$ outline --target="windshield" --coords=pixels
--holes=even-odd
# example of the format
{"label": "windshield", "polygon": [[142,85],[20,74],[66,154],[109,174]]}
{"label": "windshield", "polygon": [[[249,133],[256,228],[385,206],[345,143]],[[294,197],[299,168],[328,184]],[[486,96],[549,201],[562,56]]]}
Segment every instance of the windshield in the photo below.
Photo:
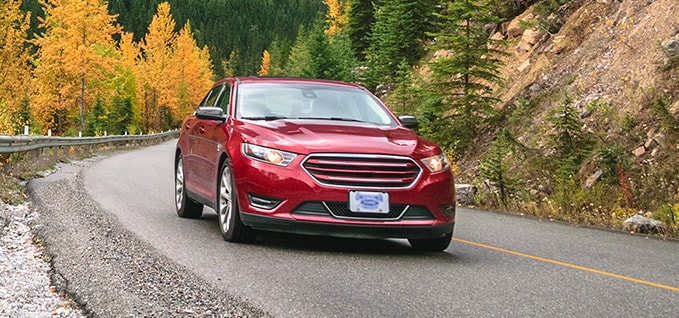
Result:
{"label": "windshield", "polygon": [[241,119],[264,120],[289,119],[314,119],[352,121],[366,122],[375,124],[392,126],[396,124],[392,117],[375,99],[372,95],[365,91],[354,87],[345,87],[323,84],[285,83],[248,83],[239,85],[237,100],[236,116]]}

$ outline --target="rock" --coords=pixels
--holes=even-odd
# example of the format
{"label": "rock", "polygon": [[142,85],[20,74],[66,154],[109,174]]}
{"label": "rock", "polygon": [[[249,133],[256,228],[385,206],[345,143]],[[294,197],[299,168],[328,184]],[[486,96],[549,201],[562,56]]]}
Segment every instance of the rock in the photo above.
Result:
{"label": "rock", "polygon": [[496,32],[492,37],[491,35],[491,39],[494,40],[498,41],[505,40],[505,36],[500,32]]}
{"label": "rock", "polygon": [[599,179],[603,173],[603,171],[602,170],[598,170],[586,180],[585,185],[585,189],[591,189],[593,186]]}
{"label": "rock", "polygon": [[638,214],[622,222],[624,230],[631,232],[637,233],[650,234],[662,232],[664,229],[664,224],[660,221],[645,217]]}
{"label": "rock", "polygon": [[526,61],[516,68],[520,72],[522,72],[527,69],[530,65],[530,60],[527,59]]}
{"label": "rock", "polygon": [[531,46],[535,45],[537,43],[544,33],[538,29],[536,28],[532,28],[524,31],[521,41]]}
{"label": "rock", "polygon": [[663,50],[672,63],[679,62],[679,40],[673,39],[672,39],[663,45]]}
{"label": "rock", "polygon": [[515,38],[521,36],[524,32],[524,28],[521,26],[520,19],[516,19],[512,20],[507,27],[507,34],[508,38]]}
{"label": "rock", "polygon": [[652,138],[649,138],[644,144],[644,148],[647,149],[651,149],[653,146],[655,142],[656,141]]}
{"label": "rock", "polygon": [[646,148],[642,145],[634,150],[633,153],[636,156],[634,157],[638,157],[644,155],[646,152]]}
{"label": "rock", "polygon": [[467,184],[455,184],[456,196],[456,200],[459,205],[470,205],[474,204],[474,197],[477,192],[477,187],[473,185]]}

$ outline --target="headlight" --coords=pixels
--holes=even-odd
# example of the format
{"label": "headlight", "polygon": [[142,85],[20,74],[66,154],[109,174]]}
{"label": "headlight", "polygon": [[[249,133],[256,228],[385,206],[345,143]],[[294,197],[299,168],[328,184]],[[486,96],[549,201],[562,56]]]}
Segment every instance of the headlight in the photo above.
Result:
{"label": "headlight", "polygon": [[255,160],[261,161],[281,166],[287,166],[294,160],[297,155],[296,154],[279,150],[255,145],[246,143],[242,143],[242,151],[245,156]]}
{"label": "headlight", "polygon": [[442,171],[449,168],[451,166],[450,165],[445,155],[446,154],[441,153],[441,154],[421,159],[420,159],[423,164],[432,172],[437,172]]}

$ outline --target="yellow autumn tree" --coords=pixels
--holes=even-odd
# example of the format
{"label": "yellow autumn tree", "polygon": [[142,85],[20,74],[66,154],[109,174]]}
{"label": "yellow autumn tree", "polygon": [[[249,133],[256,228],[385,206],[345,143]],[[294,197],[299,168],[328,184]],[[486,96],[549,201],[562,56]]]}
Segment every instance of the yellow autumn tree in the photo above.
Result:
{"label": "yellow autumn tree", "polygon": [[21,1],[17,0],[5,0],[0,7],[0,134],[12,135],[21,132],[24,125],[28,124],[28,117],[25,110],[28,106],[27,99],[31,74],[28,64],[29,52],[26,46],[26,32],[29,27],[30,14],[23,14],[20,9]]}
{"label": "yellow autumn tree", "polygon": [[124,32],[121,36],[118,46],[117,54],[118,62],[115,68],[116,72],[115,77],[109,82],[110,86],[109,89],[113,95],[108,111],[111,115],[110,119],[113,123],[109,125],[112,133],[121,134],[126,132],[135,134],[141,131],[141,117],[139,109],[139,99],[137,95],[137,79],[140,73],[138,65],[141,59],[140,48],[138,44],[134,42],[132,33]]}
{"label": "yellow autumn tree", "polygon": [[212,71],[212,64],[207,46],[202,49],[198,48],[189,22],[187,21],[177,37],[176,49],[172,58],[173,60],[172,65],[179,68],[179,88],[176,92],[178,106],[173,108],[173,114],[176,121],[180,120],[195,110],[195,108],[200,102],[206,92],[210,89],[213,84],[214,75]]}
{"label": "yellow autumn tree", "polygon": [[270,53],[266,50],[264,50],[262,58],[262,62],[261,65],[260,70],[258,73],[259,76],[268,76],[270,71],[271,64],[271,60]]}
{"label": "yellow autumn tree", "polygon": [[41,128],[43,133],[48,129],[52,129],[55,134],[62,134],[71,128],[82,131],[84,127],[84,116],[94,102],[95,98],[106,99],[107,91],[103,85],[113,71],[112,67],[115,63],[115,45],[112,37],[122,30],[115,24],[116,16],[109,14],[106,3],[102,0],[40,0],[46,17],[40,19],[40,26],[46,30],[33,41],[38,47],[35,73],[36,85],[38,91],[35,102],[31,103],[33,116]]}
{"label": "yellow autumn tree", "polygon": [[164,128],[173,128],[172,110],[178,106],[176,92],[179,86],[177,82],[179,75],[176,68],[172,67],[172,56],[175,49],[177,36],[174,31],[176,24],[171,15],[169,3],[163,2],[158,5],[157,12],[153,17],[145,37],[140,44],[144,58],[140,65],[139,91],[141,112],[143,129],[148,132],[160,131]]}
{"label": "yellow autumn tree", "polygon": [[328,8],[326,15],[327,29],[326,27],[325,33],[332,39],[336,34],[340,33],[345,30],[348,24],[350,7],[349,1],[333,0],[323,0],[323,2]]}

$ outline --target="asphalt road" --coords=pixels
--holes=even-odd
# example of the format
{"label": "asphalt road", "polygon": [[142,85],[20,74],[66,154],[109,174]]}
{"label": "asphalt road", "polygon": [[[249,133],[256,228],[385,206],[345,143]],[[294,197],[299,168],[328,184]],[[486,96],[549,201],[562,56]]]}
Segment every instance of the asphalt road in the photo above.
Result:
{"label": "asphalt road", "polygon": [[96,161],[84,170],[84,187],[102,209],[116,216],[122,225],[192,274],[197,275],[219,290],[240,296],[250,303],[278,317],[679,317],[679,243],[534,219],[459,208],[454,240],[445,253],[414,254],[405,240],[355,240],[262,233],[255,244],[248,245],[228,243],[221,240],[215,213],[207,207],[201,220],[189,220],[176,217],[173,204],[173,161],[174,141],[111,156]]}

